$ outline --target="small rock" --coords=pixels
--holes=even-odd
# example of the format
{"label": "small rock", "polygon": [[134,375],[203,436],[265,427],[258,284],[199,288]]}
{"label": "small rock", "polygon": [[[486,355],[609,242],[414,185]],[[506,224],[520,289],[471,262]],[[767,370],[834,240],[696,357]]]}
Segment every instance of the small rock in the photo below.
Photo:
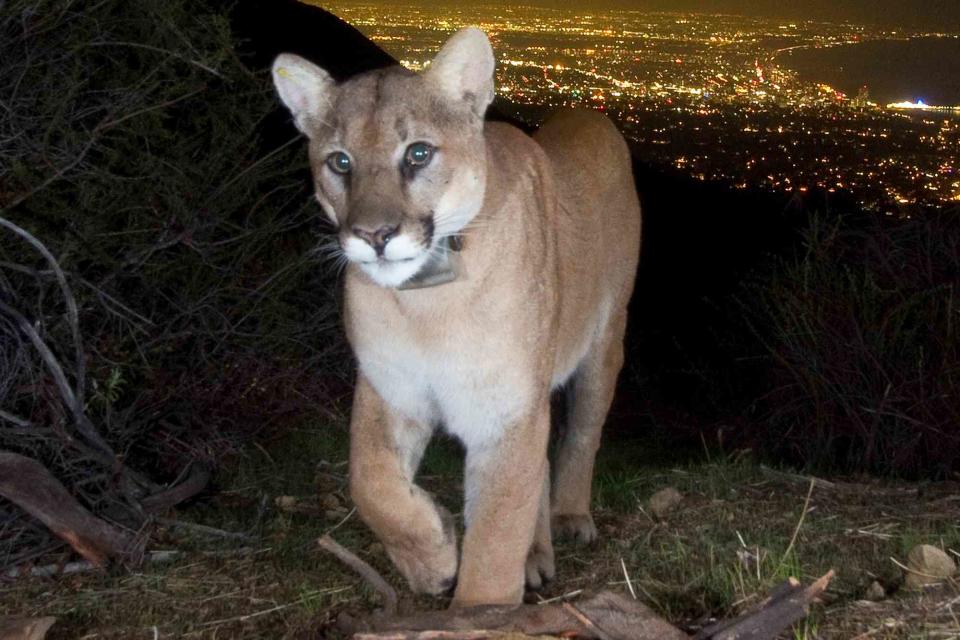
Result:
{"label": "small rock", "polygon": [[295,496],[277,496],[274,501],[276,506],[283,511],[291,511],[295,510],[298,500]]}
{"label": "small rock", "polygon": [[327,493],[320,496],[320,504],[322,508],[332,510],[341,508],[341,503],[338,497],[332,493]]}
{"label": "small rock", "polygon": [[649,500],[649,507],[655,516],[662,519],[682,501],[683,497],[681,493],[674,487],[667,487],[655,493]]}
{"label": "small rock", "polygon": [[877,581],[873,581],[869,586],[865,592],[863,598],[870,601],[879,601],[886,598],[886,592],[883,586]]}
{"label": "small rock", "polygon": [[341,520],[346,517],[349,512],[345,508],[341,508],[331,509],[324,510],[323,514],[325,519],[330,520]]}
{"label": "small rock", "polygon": [[374,555],[382,555],[385,551],[384,547],[380,542],[376,542],[369,544],[366,550],[369,554]]}
{"label": "small rock", "polygon": [[906,572],[905,581],[905,586],[910,589],[921,589],[926,585],[938,583],[953,576],[957,570],[956,564],[949,555],[937,547],[923,544],[915,547],[908,553],[906,565],[910,570]]}
{"label": "small rock", "polygon": [[338,490],[343,483],[342,478],[330,473],[323,471],[318,471],[315,476],[315,483],[318,493],[330,492]]}

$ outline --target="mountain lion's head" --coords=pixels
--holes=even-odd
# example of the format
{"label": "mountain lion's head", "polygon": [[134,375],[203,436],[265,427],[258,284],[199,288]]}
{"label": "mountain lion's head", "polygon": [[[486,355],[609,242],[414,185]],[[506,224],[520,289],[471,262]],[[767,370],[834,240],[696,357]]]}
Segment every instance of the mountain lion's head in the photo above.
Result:
{"label": "mountain lion's head", "polygon": [[482,204],[487,173],[482,118],[493,97],[494,56],[486,35],[476,28],[460,30],[446,43],[424,72],[417,74],[398,66],[372,71],[337,84],[323,69],[293,54],[281,54],[273,64],[273,78],[280,97],[292,113],[297,126],[309,139],[309,152],[316,189],[316,197],[337,228],[342,253],[381,286],[398,287],[418,273],[434,252],[446,250],[443,238],[456,234],[476,215]]}

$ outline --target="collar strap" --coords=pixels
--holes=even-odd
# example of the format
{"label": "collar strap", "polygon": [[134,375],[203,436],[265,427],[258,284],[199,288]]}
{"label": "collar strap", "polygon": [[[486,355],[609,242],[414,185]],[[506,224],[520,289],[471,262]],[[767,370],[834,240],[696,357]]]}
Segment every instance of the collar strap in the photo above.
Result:
{"label": "collar strap", "polygon": [[460,252],[463,246],[463,239],[459,236],[448,236],[441,239],[431,256],[421,269],[412,277],[397,288],[401,290],[407,290],[428,288],[448,283],[462,278],[464,272]]}

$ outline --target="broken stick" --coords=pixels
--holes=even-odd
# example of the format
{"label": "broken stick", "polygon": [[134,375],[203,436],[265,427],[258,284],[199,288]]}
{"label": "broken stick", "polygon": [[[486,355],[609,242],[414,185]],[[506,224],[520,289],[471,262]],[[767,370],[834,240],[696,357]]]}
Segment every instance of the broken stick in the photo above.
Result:
{"label": "broken stick", "polygon": [[830,571],[806,588],[792,578],[774,589],[770,598],[757,609],[746,613],[732,620],[722,621],[705,628],[695,635],[694,640],[762,640],[773,638],[781,631],[808,614],[809,605],[824,592],[835,574],[833,570]]}
{"label": "broken stick", "polygon": [[397,593],[373,567],[335,541],[330,536],[326,535],[316,540],[319,546],[332,554],[353,570],[371,587],[383,598],[383,613],[388,616],[393,616],[397,614],[398,598]]}

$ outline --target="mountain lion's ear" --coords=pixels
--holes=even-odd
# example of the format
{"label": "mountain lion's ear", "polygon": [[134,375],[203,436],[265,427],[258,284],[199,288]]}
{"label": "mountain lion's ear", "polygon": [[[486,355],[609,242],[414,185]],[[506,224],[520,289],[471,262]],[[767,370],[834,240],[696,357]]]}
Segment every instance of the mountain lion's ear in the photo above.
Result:
{"label": "mountain lion's ear", "polygon": [[311,124],[315,125],[323,122],[332,104],[332,93],[335,88],[335,83],[329,74],[318,66],[299,56],[293,54],[283,53],[278,56],[272,65],[272,74],[275,86],[281,99],[293,115],[297,128],[305,134],[310,135]]}
{"label": "mountain lion's ear", "polygon": [[495,63],[494,54],[486,34],[478,28],[468,27],[457,32],[445,43],[425,72],[425,77],[453,102],[466,102],[476,115],[482,117],[487,107],[494,98],[494,84],[493,75]]}

